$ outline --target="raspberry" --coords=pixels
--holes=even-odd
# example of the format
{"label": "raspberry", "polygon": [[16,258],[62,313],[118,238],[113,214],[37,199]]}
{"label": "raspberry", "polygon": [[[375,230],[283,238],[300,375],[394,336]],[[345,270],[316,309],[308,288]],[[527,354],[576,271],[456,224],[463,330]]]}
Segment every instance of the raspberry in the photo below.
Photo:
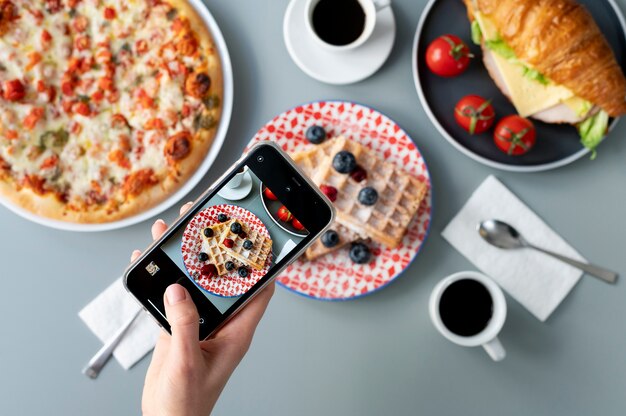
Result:
{"label": "raspberry", "polygon": [[211,276],[217,274],[217,269],[215,265],[211,264],[205,264],[200,270],[201,274],[205,276]]}
{"label": "raspberry", "polygon": [[338,192],[336,188],[332,186],[326,185],[322,185],[321,184],[320,189],[330,200],[332,202],[336,201]]}
{"label": "raspberry", "polygon": [[234,245],[234,241],[231,239],[225,239],[223,243],[224,246],[228,248],[232,248]]}
{"label": "raspberry", "polygon": [[360,182],[366,179],[367,179],[367,173],[360,165],[356,165],[358,166],[351,172],[350,177],[357,182]]}

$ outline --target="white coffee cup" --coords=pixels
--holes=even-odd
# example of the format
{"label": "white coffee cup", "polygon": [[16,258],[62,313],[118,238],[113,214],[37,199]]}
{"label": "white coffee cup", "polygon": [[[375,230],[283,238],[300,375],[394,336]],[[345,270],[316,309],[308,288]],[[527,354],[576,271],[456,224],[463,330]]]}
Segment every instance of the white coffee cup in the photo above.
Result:
{"label": "white coffee cup", "polygon": [[316,6],[322,0],[307,0],[305,7],[305,18],[306,26],[310,36],[321,46],[326,49],[335,52],[340,52],[350,50],[359,47],[369,39],[373,32],[376,24],[376,18],[377,12],[391,5],[391,0],[357,0],[363,10],[365,17],[365,21],[363,30],[360,36],[351,43],[344,45],[334,45],[325,41],[319,36],[314,27],[313,20],[313,14]]}
{"label": "white coffee cup", "polygon": [[[459,345],[469,347],[482,346],[489,355],[495,361],[500,361],[505,358],[506,352],[502,345],[497,337],[506,319],[507,308],[505,298],[503,293],[499,286],[490,278],[480,273],[469,271],[464,271],[449,276],[440,281],[434,288],[430,297],[429,310],[432,321],[436,329],[446,338],[452,342]],[[440,303],[442,296],[448,287],[453,283],[465,279],[469,279],[474,280],[480,283],[486,288],[490,295],[492,300],[492,315],[485,328],[477,334],[470,336],[461,336],[449,330],[443,322],[440,313]]]}
{"label": "white coffee cup", "polygon": [[240,173],[237,173],[225,186],[226,188],[233,189],[238,188],[241,184],[246,171],[247,171],[247,166],[245,166]]}

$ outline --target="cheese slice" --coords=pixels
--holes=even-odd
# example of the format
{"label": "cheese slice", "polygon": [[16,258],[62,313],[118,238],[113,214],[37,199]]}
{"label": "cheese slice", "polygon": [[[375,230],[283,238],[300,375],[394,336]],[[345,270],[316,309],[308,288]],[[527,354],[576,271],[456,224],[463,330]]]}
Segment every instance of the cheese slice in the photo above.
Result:
{"label": "cheese slice", "polygon": [[[564,102],[573,109],[580,108],[580,104],[577,100],[581,100],[572,91],[565,87],[551,83],[545,85],[528,77],[524,76],[524,66],[512,60],[505,58],[494,52],[493,57],[496,65],[507,87],[510,98],[517,111],[522,117],[526,117]],[[493,23],[479,12],[475,12],[474,16],[480,26],[483,36],[485,40],[495,40],[500,38],[499,34]]]}

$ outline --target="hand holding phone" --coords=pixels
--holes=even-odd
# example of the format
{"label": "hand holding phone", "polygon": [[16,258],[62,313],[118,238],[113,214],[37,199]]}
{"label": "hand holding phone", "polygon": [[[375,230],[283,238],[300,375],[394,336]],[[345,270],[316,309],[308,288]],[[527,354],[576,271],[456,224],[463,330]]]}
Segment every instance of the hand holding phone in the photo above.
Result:
{"label": "hand holding phone", "polygon": [[196,201],[186,214],[182,216],[129,267],[125,275],[125,287],[168,332],[170,327],[163,300],[164,290],[173,283],[178,283],[186,288],[199,312],[199,339],[205,339],[214,333],[307,248],[332,222],[334,215],[332,205],[310,180],[302,175],[290,159],[276,146],[268,143],[256,146]]}
{"label": "hand holding phone", "polygon": [[[265,310],[274,290],[274,285],[270,284],[264,289],[241,312],[209,340],[198,342],[198,312],[188,293],[181,285],[173,284],[166,291],[164,301],[166,315],[170,318],[172,336],[162,333],[156,346],[146,378],[142,400],[142,408],[146,414],[157,414],[167,408],[173,414],[209,414],[228,379],[248,348],[255,329]],[[152,227],[152,235],[155,240],[159,239],[167,229],[167,225],[159,220]],[[182,216],[192,204],[187,204],[180,209]],[[131,260],[136,260],[142,253],[135,251]],[[185,298],[171,305],[173,299],[181,299],[181,293]]]}

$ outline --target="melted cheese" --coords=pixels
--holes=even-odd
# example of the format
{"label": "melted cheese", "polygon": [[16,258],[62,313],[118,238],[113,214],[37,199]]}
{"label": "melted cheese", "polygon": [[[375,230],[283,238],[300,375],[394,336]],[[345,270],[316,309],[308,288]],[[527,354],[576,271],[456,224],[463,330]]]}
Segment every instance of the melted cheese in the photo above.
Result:
{"label": "melted cheese", "polygon": [[[585,100],[575,96],[573,92],[565,87],[551,82],[546,85],[524,76],[524,67],[516,62],[505,58],[494,52],[493,57],[496,65],[507,87],[511,101],[520,115],[526,117],[552,107],[560,103],[564,103],[577,112],[584,104]],[[485,40],[495,40],[501,38],[493,22],[476,11],[474,15],[480,27]]]}

